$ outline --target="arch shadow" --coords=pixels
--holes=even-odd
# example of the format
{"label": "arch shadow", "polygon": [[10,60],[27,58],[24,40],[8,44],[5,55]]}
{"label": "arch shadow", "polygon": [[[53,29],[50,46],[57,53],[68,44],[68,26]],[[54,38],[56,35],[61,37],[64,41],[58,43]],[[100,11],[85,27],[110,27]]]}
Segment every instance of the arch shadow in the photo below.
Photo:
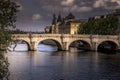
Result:
{"label": "arch shadow", "polygon": [[116,53],[116,52],[118,49],[118,45],[113,41],[112,41],[107,40],[102,42],[98,45],[97,50],[98,52],[109,53]]}
{"label": "arch shadow", "polygon": [[70,49],[74,49],[72,50],[76,49],[74,50],[78,49],[77,50],[90,51],[91,49],[91,47],[89,43],[83,40],[76,40],[72,42],[71,42],[69,46],[68,46],[70,51]]}
{"label": "arch shadow", "polygon": [[57,46],[58,47],[58,51],[62,50],[62,45],[57,41],[53,39],[46,39],[41,41],[40,41],[37,46],[40,44],[44,44],[48,45]]}

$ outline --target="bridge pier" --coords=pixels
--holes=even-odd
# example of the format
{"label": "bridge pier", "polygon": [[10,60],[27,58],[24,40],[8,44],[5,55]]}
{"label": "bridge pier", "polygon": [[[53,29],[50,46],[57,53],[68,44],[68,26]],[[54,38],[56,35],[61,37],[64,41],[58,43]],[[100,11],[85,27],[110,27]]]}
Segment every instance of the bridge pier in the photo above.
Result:
{"label": "bridge pier", "polygon": [[63,42],[62,45],[62,50],[64,51],[68,51],[69,50],[68,45],[68,43],[67,42]]}
{"label": "bridge pier", "polygon": [[30,45],[30,51],[35,51],[36,50],[35,45],[36,47],[35,42],[31,42]]}
{"label": "bridge pier", "polygon": [[98,43],[97,42],[93,42],[91,48],[92,51],[97,51],[98,50],[97,46],[98,48]]}
{"label": "bridge pier", "polygon": [[91,48],[92,51],[98,51],[98,47],[99,37],[97,34],[96,36],[90,35]]}

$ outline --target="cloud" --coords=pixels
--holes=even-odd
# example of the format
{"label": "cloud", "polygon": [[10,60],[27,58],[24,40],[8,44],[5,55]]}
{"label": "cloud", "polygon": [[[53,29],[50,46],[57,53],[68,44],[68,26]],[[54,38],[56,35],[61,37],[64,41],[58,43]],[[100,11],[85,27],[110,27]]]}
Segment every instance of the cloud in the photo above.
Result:
{"label": "cloud", "polygon": [[42,6],[42,9],[48,12],[48,13],[61,12],[63,11],[63,8],[61,6],[55,5],[46,5]]}
{"label": "cloud", "polygon": [[73,5],[75,0],[63,0],[61,3],[61,5],[65,6],[69,6]]}
{"label": "cloud", "polygon": [[68,11],[75,12],[88,12],[92,10],[92,7],[88,6],[90,7],[86,6],[82,6],[74,5],[71,7],[64,7],[63,10],[65,12],[70,12]]}
{"label": "cloud", "polygon": [[87,12],[92,10],[92,8],[91,7],[83,6],[78,9],[79,11],[80,13],[80,11],[83,12]]}
{"label": "cloud", "polygon": [[83,6],[79,6],[75,5],[71,8],[71,11],[75,12],[73,11],[78,12],[87,12],[92,10],[92,8],[91,7]]}
{"label": "cloud", "polygon": [[98,0],[94,2],[93,7],[96,8],[103,7],[107,6],[107,2],[110,0]]}
{"label": "cloud", "polygon": [[119,7],[120,9],[120,0],[98,0],[94,2],[93,7],[96,8],[101,8],[101,7],[105,9],[113,9]]}
{"label": "cloud", "polygon": [[21,4],[17,2],[16,3],[19,7],[16,9],[20,11],[24,9],[23,8],[22,4]]}
{"label": "cloud", "polygon": [[33,14],[32,19],[33,20],[39,20],[43,17],[39,14]]}
{"label": "cloud", "polygon": [[116,2],[119,6],[120,4],[120,0],[111,0],[111,2]]}
{"label": "cloud", "polygon": [[[65,1],[65,0],[61,2],[63,4],[64,2],[64,5],[67,5],[65,6],[62,5],[61,7],[61,4],[53,5],[51,4],[47,5],[43,5],[42,8],[43,9],[51,13],[52,11],[52,13],[56,12],[60,12],[64,13],[68,12],[66,13],[71,12],[75,12],[73,13],[80,12],[88,12],[92,10],[93,9],[91,5],[86,5],[88,4],[83,1],[80,1],[83,3],[77,2],[76,2],[73,0],[66,0],[66,3]],[[67,7],[68,4],[72,4],[68,6]],[[79,3],[79,4],[78,5],[78,3]]]}

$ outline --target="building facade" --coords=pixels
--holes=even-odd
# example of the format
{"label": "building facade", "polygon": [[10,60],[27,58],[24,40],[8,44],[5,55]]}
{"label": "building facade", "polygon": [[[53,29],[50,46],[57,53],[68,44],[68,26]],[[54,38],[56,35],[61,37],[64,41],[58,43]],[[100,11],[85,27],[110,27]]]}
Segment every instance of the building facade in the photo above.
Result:
{"label": "building facade", "polygon": [[82,22],[85,22],[85,20],[83,20],[77,19],[79,20],[75,19],[69,19],[71,20],[66,20],[64,23],[60,24],[58,29],[59,31],[59,33],[68,34],[77,34],[78,28]]}
{"label": "building facade", "polygon": [[78,30],[78,27],[80,27],[81,23],[87,22],[93,20],[98,21],[98,20],[106,18],[110,16],[117,16],[119,20],[118,31],[117,31],[120,36],[120,9],[116,9],[115,11],[109,14],[104,15],[100,15],[88,18],[87,20],[85,19],[75,19],[75,16],[71,13],[69,13],[66,17],[62,18],[60,14],[59,14],[57,18],[55,14],[53,14],[52,25],[51,26],[47,26],[45,29],[46,34],[47,33],[58,34],[77,34]]}
{"label": "building facade", "polygon": [[45,33],[50,33],[51,31],[51,27],[53,26],[46,26],[45,30],[44,28]]}
{"label": "building facade", "polygon": [[87,20],[79,19],[75,19],[75,16],[71,13],[69,13],[66,17],[62,18],[60,14],[59,14],[57,18],[55,14],[53,14],[52,25],[51,27],[50,25],[48,29],[48,26],[45,28],[50,30],[46,30],[50,32],[48,33],[57,34],[77,34],[78,27],[79,27],[81,23],[86,21]]}

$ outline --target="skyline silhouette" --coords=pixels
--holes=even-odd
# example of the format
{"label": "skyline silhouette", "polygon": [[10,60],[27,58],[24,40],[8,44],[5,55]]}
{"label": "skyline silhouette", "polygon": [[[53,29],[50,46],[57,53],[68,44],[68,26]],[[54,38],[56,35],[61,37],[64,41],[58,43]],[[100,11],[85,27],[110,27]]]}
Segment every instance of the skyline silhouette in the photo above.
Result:
{"label": "skyline silhouette", "polygon": [[20,5],[19,10],[20,10],[17,14],[17,20],[16,24],[17,28],[21,29],[19,30],[32,31],[43,31],[44,29],[47,25],[51,25],[52,21],[53,12],[54,13],[56,13],[56,15],[61,14],[63,18],[65,16],[70,12],[74,14],[76,18],[81,19],[88,19],[90,17],[98,15],[103,15],[108,14],[112,12],[115,12],[113,11],[117,8],[120,8],[120,1],[118,0],[89,0],[91,1],[85,0],[11,0],[14,1],[19,5]]}

